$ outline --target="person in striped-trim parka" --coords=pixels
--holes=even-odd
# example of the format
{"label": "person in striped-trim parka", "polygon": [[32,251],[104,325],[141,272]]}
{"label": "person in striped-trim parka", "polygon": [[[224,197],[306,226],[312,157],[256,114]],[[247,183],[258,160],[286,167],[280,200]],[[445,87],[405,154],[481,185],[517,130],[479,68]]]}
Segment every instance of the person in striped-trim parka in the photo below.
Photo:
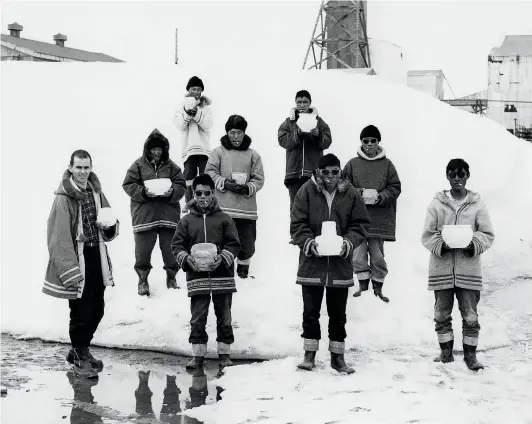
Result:
{"label": "person in striped-trim parka", "polygon": [[[191,329],[189,341],[192,345],[193,357],[186,367],[190,369],[201,368],[207,349],[208,336],[205,329],[207,320],[211,295],[217,320],[217,348],[221,367],[232,365],[230,358],[230,346],[234,341],[231,316],[232,295],[236,290],[234,275],[234,261],[240,250],[240,244],[236,227],[231,217],[220,209],[217,199],[214,195],[214,183],[211,177],[204,173],[193,179],[194,199],[188,203],[190,212],[179,222],[172,241],[172,251],[179,265],[186,273],[188,295],[191,299]],[[208,271],[201,271],[197,266],[192,254],[192,246],[202,243],[210,243],[216,245],[218,254]]]}
{"label": "person in striped-trim parka", "polygon": [[[151,256],[158,236],[165,269],[167,277],[166,282],[168,289],[179,289],[175,276],[178,271],[177,263],[171,251],[171,241],[179,220],[181,211],[179,202],[185,192],[185,179],[179,166],[174,163],[169,157],[169,143],[167,138],[155,128],[148,137],[144,145],[143,155],[134,162],[128,170],[122,186],[131,199],[131,210],[135,247],[135,256],[136,260],[134,268],[139,277],[138,290],[139,295],[150,295],[148,278],[151,268]],[[160,195],[151,192],[145,185],[146,181],[161,178],[171,179],[171,187],[164,193]]]}
{"label": "person in striped-trim parka", "polygon": [[[484,366],[476,359],[476,351],[480,326],[478,320],[477,306],[482,288],[481,254],[490,248],[494,240],[494,234],[486,205],[479,194],[465,189],[470,174],[469,165],[462,159],[451,159],[446,168],[446,175],[452,189],[438,192],[428,207],[421,243],[431,252],[429,263],[429,289],[435,292],[434,318],[436,331],[441,350],[440,354],[434,361],[447,363],[454,361],[453,353],[454,337],[452,327],[452,312],[455,295],[457,299],[463,320],[463,338],[464,360],[469,368],[476,371]],[[452,249],[443,241],[442,230],[444,225],[471,225],[473,233],[472,241],[465,249]]]}
{"label": "person in striped-trim parka", "polygon": [[[264,186],[264,172],[261,157],[255,150],[250,148],[252,140],[245,132],[248,124],[242,116],[233,115],[228,118],[225,128],[226,134],[221,139],[221,145],[214,149],[210,156],[205,170],[215,181],[216,193],[221,209],[232,217],[237,228],[242,248],[237,259],[237,273],[240,278],[247,278],[249,273],[250,261],[255,252],[257,210],[256,193]],[[235,173],[245,174],[245,181],[235,181]]]}
{"label": "person in striped-trim parka", "polygon": [[109,228],[96,221],[100,208],[110,207],[108,201],[102,191],[99,179],[92,171],[92,159],[86,150],[77,150],[72,154],[69,167],[64,173],[53,203],[47,226],[47,238],[49,254],[49,260],[42,292],[48,295],[69,300],[70,313],[69,334],[72,346],[67,356],[67,361],[74,364],[74,372],[81,377],[97,378],[97,372],[103,368],[103,362],[93,357],[89,350],[89,346],[95,332],[104,314],[104,292],[106,286],[113,286],[112,268],[105,244],[118,236],[119,222]]}

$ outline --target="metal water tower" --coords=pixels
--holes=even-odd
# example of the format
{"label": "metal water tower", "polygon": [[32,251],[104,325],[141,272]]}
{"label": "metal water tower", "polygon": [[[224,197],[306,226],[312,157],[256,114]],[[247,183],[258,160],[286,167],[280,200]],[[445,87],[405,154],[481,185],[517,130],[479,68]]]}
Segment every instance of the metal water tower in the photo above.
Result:
{"label": "metal water tower", "polygon": [[315,25],[313,35],[308,48],[303,69],[367,68],[371,66],[367,30],[367,1],[333,1],[323,0],[320,9]]}

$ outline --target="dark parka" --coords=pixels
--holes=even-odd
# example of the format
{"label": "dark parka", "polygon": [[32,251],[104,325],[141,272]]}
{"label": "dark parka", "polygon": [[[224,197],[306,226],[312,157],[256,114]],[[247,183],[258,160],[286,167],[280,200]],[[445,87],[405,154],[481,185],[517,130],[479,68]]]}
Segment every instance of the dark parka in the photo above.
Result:
{"label": "dark parka", "polygon": [[299,113],[295,108],[291,109],[290,115],[281,125],[278,131],[278,141],[280,146],[286,149],[286,164],[285,185],[290,180],[306,177],[309,178],[313,175],[313,171],[318,168],[319,159],[323,156],[323,151],[329,148],[332,142],[331,133],[330,129],[323,119],[318,116],[317,108],[311,107],[310,112],[317,120],[317,128],[319,132],[319,136],[314,136],[309,133],[299,133],[297,122],[299,118]]}
{"label": "dark parka", "polygon": [[[180,218],[180,207],[179,202],[185,193],[186,183],[181,170],[169,157],[169,141],[155,128],[145,142],[142,156],[134,162],[128,170],[123,183],[123,189],[131,198],[131,209],[133,232],[136,233],[162,227],[175,229]],[[173,193],[168,197],[157,197],[151,198],[146,195],[145,181],[159,178],[169,178],[172,183]],[[150,150],[154,145],[156,141],[164,143],[161,161],[157,167],[150,162],[151,158]]]}
{"label": "dark parka", "polygon": [[[241,248],[236,227],[231,217],[220,209],[218,202],[215,196],[210,206],[204,213],[198,206],[195,199],[189,202],[189,213],[185,215],[178,225],[172,241],[172,251],[181,269],[186,272],[187,285],[189,297],[202,294],[220,294],[237,292],[234,277],[234,260]],[[223,260],[219,267],[211,272],[198,272],[191,270],[186,259],[190,255],[192,246],[199,243],[214,243],[218,248],[218,253],[222,255]]]}
{"label": "dark parka", "polygon": [[401,192],[401,184],[396,170],[393,164],[386,156],[384,149],[379,146],[376,157],[371,158],[367,157],[360,147],[358,152],[358,156],[350,160],[343,169],[343,176],[362,194],[363,189],[374,189],[378,191],[379,195],[379,199],[377,203],[373,205],[366,205],[370,218],[370,225],[368,229],[368,238],[376,238],[383,239],[387,241],[395,241],[396,223],[396,209],[397,199]]}
{"label": "dark parka", "polygon": [[[349,287],[354,285],[351,258],[352,251],[366,239],[366,227],[369,223],[369,217],[362,198],[355,188],[348,181],[340,180],[330,207],[324,192],[326,189],[320,177],[315,175],[303,185],[297,194],[291,212],[291,235],[294,243],[301,248],[296,284],[315,286]],[[321,257],[315,257],[309,253],[310,244],[321,232],[322,222],[331,220],[336,221],[337,234],[347,240],[349,248],[345,259],[339,256]]]}

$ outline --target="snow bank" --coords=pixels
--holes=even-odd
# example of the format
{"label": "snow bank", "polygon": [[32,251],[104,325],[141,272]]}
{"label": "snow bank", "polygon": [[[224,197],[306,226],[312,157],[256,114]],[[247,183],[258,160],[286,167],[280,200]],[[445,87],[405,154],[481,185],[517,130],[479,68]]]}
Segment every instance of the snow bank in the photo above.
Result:
{"label": "snow bank", "polygon": [[[221,67],[200,73],[206,87],[205,94],[212,98],[215,120],[211,145],[216,147],[228,115],[238,113],[246,117],[253,147],[263,156],[267,184],[258,195],[259,211],[257,251],[250,269],[255,278],[237,282],[238,293],[234,297],[235,357],[282,357],[302,351],[300,287],[295,284],[298,250],[289,244],[288,192],[283,185],[285,153],[277,144],[277,128],[288,115],[296,91],[305,88],[312,93],[313,103],[332,130],[333,142],[330,150],[339,156],[343,164],[356,154],[360,130],[369,123],[379,126],[387,153],[396,166],[404,187],[399,200],[397,242],[385,244],[390,273],[384,289],[391,302],[386,305],[369,293],[359,299],[349,298],[346,347],[382,350],[393,346],[436,347],[432,316],[433,295],[426,290],[428,252],[419,244],[426,208],[437,190],[448,187],[444,166],[452,157],[463,157],[469,162],[472,172],[468,187],[481,193],[489,207],[496,233],[495,246],[483,256],[487,287],[493,289],[519,276],[532,275],[532,225],[529,216],[532,205],[532,194],[528,187],[532,174],[532,145],[513,137],[497,124],[456,109],[415,91],[374,76],[302,71],[272,74]],[[106,313],[93,342],[103,345],[135,347],[190,354],[188,339],[190,312],[186,290],[166,291],[159,249],[154,250],[150,299],[137,296],[129,200],[121,186],[127,168],[141,154],[144,141],[155,126],[171,140],[171,157],[181,166],[179,136],[172,124],[173,109],[182,98],[187,79],[199,70],[182,68],[100,64],[2,63],[2,172],[3,228],[2,247],[2,330],[24,337],[38,337],[48,340],[68,341],[68,304],[40,293],[47,262],[46,222],[56,189],[73,150],[84,147],[93,155],[94,168],[121,223],[121,236],[109,244],[117,286],[106,290]],[[511,317],[500,309],[483,303],[480,310],[481,332],[481,347],[507,345]],[[210,355],[215,349],[215,321],[212,307],[208,326]],[[458,313],[455,309],[455,332],[460,334]],[[178,273],[180,284],[185,287],[184,274]],[[325,308],[321,325],[327,326]]]}

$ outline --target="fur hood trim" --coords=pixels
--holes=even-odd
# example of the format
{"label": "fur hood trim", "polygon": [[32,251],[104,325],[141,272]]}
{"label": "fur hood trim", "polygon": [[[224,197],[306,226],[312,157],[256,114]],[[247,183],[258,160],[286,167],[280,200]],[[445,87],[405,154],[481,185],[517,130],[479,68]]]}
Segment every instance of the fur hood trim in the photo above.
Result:
{"label": "fur hood trim", "polygon": [[371,158],[367,156],[364,152],[361,145],[359,148],[357,152],[358,156],[364,159],[369,161],[373,161],[385,158],[386,154],[385,150],[382,146],[378,146],[377,149],[377,155]]}
{"label": "fur hood trim", "polygon": [[[206,106],[210,106],[212,103],[211,99],[208,97],[204,95],[201,95],[197,102],[197,106],[198,108],[202,108]],[[184,98],[189,97],[191,97],[189,93],[187,92],[184,96]]]}
{"label": "fur hood trim", "polygon": [[[317,191],[321,193],[326,190],[325,185],[325,184],[320,176],[317,171],[314,171],[313,175],[311,178],[311,180],[316,187]],[[351,184],[350,183],[350,182],[342,178],[341,178],[338,183],[336,190],[340,193],[342,193],[346,191]]]}
{"label": "fur hood trim", "polygon": [[[65,195],[73,198],[77,200],[83,200],[85,197],[85,195],[75,184],[72,177],[72,173],[67,169],[63,174],[61,183],[58,188],[55,192],[56,195]],[[91,172],[89,175],[88,182],[93,190],[97,193],[101,193],[101,185],[100,181],[95,173]]]}
{"label": "fur hood trim", "polygon": [[[195,198],[194,198],[188,202],[187,205],[191,214],[198,216],[203,216],[203,212],[199,206],[198,206]],[[207,215],[210,215],[216,212],[221,211],[218,200],[216,196],[213,196],[213,200],[206,212]]]}
{"label": "fur hood trim", "polygon": [[[298,112],[296,107],[294,107],[290,109],[289,113],[289,117],[291,121],[297,120],[297,119],[299,116],[299,112]],[[309,108],[311,116],[312,115],[318,116],[319,115],[318,111],[316,107],[313,106]]]}
{"label": "fur hood trim", "polygon": [[240,150],[244,151],[248,149],[250,146],[252,142],[252,140],[249,136],[245,134],[242,142],[240,146],[236,147],[232,144],[228,136],[229,135],[224,135],[221,139],[221,145],[225,148],[229,150]]}

